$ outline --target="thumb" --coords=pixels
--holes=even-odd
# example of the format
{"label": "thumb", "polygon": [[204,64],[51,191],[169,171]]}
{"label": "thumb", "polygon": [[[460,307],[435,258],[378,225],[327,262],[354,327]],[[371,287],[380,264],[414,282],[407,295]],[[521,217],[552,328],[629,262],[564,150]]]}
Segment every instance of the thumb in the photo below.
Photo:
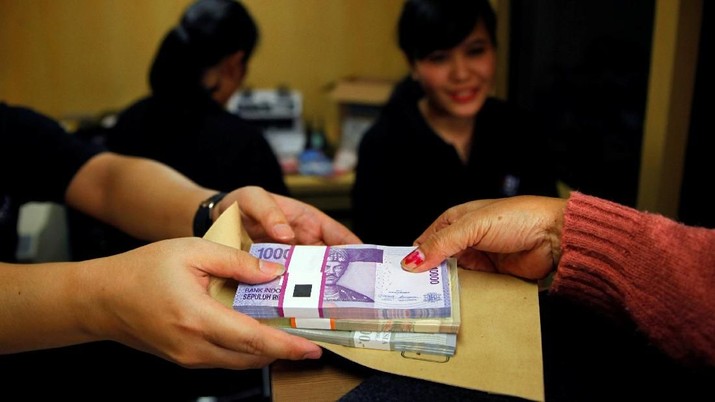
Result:
{"label": "thumb", "polygon": [[422,272],[433,268],[446,259],[466,249],[483,237],[479,230],[474,230],[480,226],[472,222],[470,225],[468,219],[461,219],[451,225],[429,235],[422,240],[421,244],[401,261],[401,265],[404,270],[415,272]]}
{"label": "thumb", "polygon": [[210,250],[205,250],[201,252],[202,258],[200,265],[200,269],[215,277],[227,278],[231,278],[241,282],[252,284],[268,282],[282,275],[285,271],[285,266],[279,263],[261,260],[244,251],[231,247],[209,242],[205,242],[212,245]]}

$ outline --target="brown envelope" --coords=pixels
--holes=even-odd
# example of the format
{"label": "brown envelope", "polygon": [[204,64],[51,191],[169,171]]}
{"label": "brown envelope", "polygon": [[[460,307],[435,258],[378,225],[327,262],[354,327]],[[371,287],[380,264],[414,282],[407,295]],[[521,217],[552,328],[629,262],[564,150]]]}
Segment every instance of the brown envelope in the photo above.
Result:
{"label": "brown envelope", "polygon": [[[536,284],[523,281],[510,276],[465,270],[460,270],[459,274],[462,317],[455,356],[449,357],[411,353],[353,348],[317,342],[322,347],[359,364],[381,371],[482,391],[515,396],[537,401],[544,401],[544,386],[538,296],[538,288]],[[250,238],[242,231],[238,206],[234,204],[231,208],[227,209],[207,232],[204,238],[245,250],[250,246]],[[233,280],[214,279],[210,289],[212,296],[231,308],[237,284]]]}

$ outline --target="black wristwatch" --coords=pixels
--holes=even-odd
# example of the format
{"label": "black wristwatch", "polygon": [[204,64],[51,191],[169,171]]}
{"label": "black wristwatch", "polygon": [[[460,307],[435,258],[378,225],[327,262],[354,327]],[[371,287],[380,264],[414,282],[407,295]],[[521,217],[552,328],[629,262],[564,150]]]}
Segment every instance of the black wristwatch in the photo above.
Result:
{"label": "black wristwatch", "polygon": [[193,223],[193,228],[194,236],[203,237],[213,223],[211,216],[213,208],[226,196],[226,193],[220,192],[213,195],[207,199],[201,202],[196,212]]}

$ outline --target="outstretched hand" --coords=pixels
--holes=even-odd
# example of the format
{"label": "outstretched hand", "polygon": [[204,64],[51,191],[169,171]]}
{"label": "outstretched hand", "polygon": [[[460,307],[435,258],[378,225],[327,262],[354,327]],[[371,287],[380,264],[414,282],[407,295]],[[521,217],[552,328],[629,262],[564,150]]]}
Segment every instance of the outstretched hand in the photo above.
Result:
{"label": "outstretched hand", "polygon": [[182,238],[162,241],[120,255],[86,262],[101,265],[85,271],[100,286],[92,287],[100,301],[92,300],[94,314],[88,322],[94,323],[86,329],[92,331],[102,330],[98,337],[112,339],[190,368],[207,367],[242,369],[262,367],[277,359],[292,359],[318,358],[321,354],[321,348],[307,340],[261,324],[254,319],[230,309],[211,297],[208,292],[210,276],[232,278],[245,283],[268,282],[284,272],[284,267],[279,264],[259,260],[242,251],[198,238]]}
{"label": "outstretched hand", "polygon": [[434,267],[447,257],[457,257],[459,267],[476,270],[509,274],[527,279],[542,279],[552,271],[560,258],[560,240],[566,201],[562,199],[536,196],[518,196],[509,198],[473,201],[450,208],[435,220],[414,242],[419,247],[402,260],[403,269],[415,272],[422,272]]}
{"label": "outstretched hand", "polygon": [[254,242],[278,241],[284,243],[309,245],[314,244],[323,245],[356,244],[361,243],[360,239],[345,226],[311,205],[305,203],[292,198],[270,193],[259,187],[253,186],[241,188],[230,193],[219,203],[218,208],[221,213],[237,201],[240,208],[243,225],[249,235]]}

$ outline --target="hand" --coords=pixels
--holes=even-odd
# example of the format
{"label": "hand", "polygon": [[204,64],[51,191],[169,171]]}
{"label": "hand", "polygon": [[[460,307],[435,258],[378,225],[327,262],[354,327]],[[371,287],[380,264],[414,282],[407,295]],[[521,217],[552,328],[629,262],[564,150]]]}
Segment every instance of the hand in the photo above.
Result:
{"label": "hand", "polygon": [[252,240],[256,242],[276,241],[293,244],[316,244],[320,245],[357,244],[362,243],[359,238],[346,227],[313,206],[291,198],[270,193],[257,186],[247,186],[229,193],[218,205],[219,213],[231,206],[234,202],[238,202],[242,216],[242,223]]}
{"label": "hand", "polygon": [[402,260],[402,267],[408,271],[421,272],[434,267],[446,258],[453,256],[457,258],[459,267],[476,270],[509,274],[527,279],[542,279],[552,271],[560,258],[560,240],[566,201],[562,199],[536,196],[518,196],[509,198],[473,201],[450,208],[434,221],[414,242],[419,247]]}
{"label": "hand", "polygon": [[291,359],[318,358],[322,352],[318,346],[304,339],[261,324],[254,319],[230,309],[212,298],[208,292],[210,276],[230,278],[249,283],[267,282],[284,272],[282,265],[259,260],[244,252],[198,238],[182,238],[158,242],[120,255],[86,262],[99,265],[86,270],[97,290],[99,300],[90,299],[92,310],[87,331],[103,330],[103,334],[96,334],[103,339],[113,339],[134,348],[154,354],[184,366],[193,368],[210,367],[241,369],[262,367],[277,359]]}

